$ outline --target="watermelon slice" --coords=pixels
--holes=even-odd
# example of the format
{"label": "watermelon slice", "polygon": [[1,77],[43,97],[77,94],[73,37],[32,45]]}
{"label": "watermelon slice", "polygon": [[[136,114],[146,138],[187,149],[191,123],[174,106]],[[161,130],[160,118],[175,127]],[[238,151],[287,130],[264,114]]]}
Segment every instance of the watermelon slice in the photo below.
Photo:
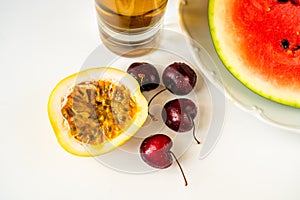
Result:
{"label": "watermelon slice", "polygon": [[240,81],[251,90],[260,95],[276,102],[294,107],[300,108],[300,0],[209,0],[209,14],[208,12],[210,30],[215,48],[220,58],[228,70]]}

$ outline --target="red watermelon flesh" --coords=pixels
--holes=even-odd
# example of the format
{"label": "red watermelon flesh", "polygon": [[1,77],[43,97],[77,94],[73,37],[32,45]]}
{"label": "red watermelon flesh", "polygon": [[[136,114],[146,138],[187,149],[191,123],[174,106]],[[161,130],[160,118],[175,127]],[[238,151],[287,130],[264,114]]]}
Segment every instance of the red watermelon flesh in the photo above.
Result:
{"label": "red watermelon flesh", "polygon": [[[232,13],[233,24],[239,24],[236,31],[246,33],[240,44],[246,47],[250,47],[244,49],[245,56],[249,56],[246,59],[252,62],[252,66],[267,78],[270,76],[274,77],[278,84],[283,85],[290,85],[292,80],[296,80],[297,87],[300,87],[300,7],[292,5],[291,3],[281,3],[275,2],[272,6],[272,2],[252,0],[253,3],[245,2],[241,4],[236,1],[233,5],[235,8]],[[285,72],[285,77],[280,75]],[[288,43],[284,47],[284,43]]]}
{"label": "red watermelon flesh", "polygon": [[229,70],[237,78],[252,90],[268,98],[281,103],[297,107],[300,107],[300,4],[299,0],[279,1],[281,0],[210,0],[209,11],[209,16],[210,26],[214,44],[221,59]]}

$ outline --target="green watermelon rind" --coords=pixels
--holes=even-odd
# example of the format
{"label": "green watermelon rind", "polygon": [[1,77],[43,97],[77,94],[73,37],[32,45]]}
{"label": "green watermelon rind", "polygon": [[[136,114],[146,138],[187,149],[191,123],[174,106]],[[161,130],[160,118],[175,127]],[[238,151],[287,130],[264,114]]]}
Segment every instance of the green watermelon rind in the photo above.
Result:
{"label": "green watermelon rind", "polygon": [[[216,25],[214,15],[215,17],[215,8],[221,8],[220,4],[216,4],[216,0],[209,0],[208,7],[208,20],[210,32],[212,39],[214,47],[219,57],[223,64],[227,69],[235,78],[249,89],[255,93],[265,98],[277,103],[297,108],[300,108],[300,90],[298,95],[293,91],[286,91],[286,89],[281,90],[281,92],[278,92],[279,89],[274,87],[273,85],[268,84],[265,80],[261,79],[257,76],[252,76],[251,78],[247,78],[247,69],[242,63],[241,67],[236,67],[236,65],[232,65],[229,60],[225,55],[226,55],[225,51],[222,47],[221,41],[217,37]],[[258,83],[263,87],[256,87],[250,82],[254,83]],[[244,71],[241,73],[238,72],[238,69]],[[284,98],[288,96],[294,98]],[[225,2],[227,0],[219,0]],[[233,56],[237,56],[234,53]],[[271,90],[274,92],[269,92]],[[263,88],[265,89],[258,89]]]}

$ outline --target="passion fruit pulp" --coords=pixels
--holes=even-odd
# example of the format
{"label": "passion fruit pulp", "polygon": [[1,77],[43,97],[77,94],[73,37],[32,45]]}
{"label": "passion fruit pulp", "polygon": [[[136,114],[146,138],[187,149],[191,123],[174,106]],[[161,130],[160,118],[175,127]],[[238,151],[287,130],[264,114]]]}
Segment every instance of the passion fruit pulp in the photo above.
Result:
{"label": "passion fruit pulp", "polygon": [[136,133],[146,120],[148,113],[147,101],[140,91],[139,83],[129,74],[123,71],[109,67],[101,67],[99,68],[93,68],[81,71],[65,78],[58,83],[51,93],[48,103],[48,113],[50,121],[59,143],[65,150],[72,154],[80,156],[96,156],[110,152],[127,141]]}

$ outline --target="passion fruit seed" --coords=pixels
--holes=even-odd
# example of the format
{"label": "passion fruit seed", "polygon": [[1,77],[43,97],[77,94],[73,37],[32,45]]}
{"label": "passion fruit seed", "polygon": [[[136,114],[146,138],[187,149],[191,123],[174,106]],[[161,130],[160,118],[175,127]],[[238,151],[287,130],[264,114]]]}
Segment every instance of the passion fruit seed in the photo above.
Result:
{"label": "passion fruit seed", "polygon": [[80,83],[74,86],[72,90],[64,100],[61,111],[63,116],[69,125],[71,135],[80,142],[94,145],[101,144],[105,138],[110,140],[121,134],[124,129],[128,126],[135,115],[137,107],[136,102],[131,98],[129,89],[128,89],[123,85],[118,85],[106,80],[101,80],[99,81],[91,81]]}

